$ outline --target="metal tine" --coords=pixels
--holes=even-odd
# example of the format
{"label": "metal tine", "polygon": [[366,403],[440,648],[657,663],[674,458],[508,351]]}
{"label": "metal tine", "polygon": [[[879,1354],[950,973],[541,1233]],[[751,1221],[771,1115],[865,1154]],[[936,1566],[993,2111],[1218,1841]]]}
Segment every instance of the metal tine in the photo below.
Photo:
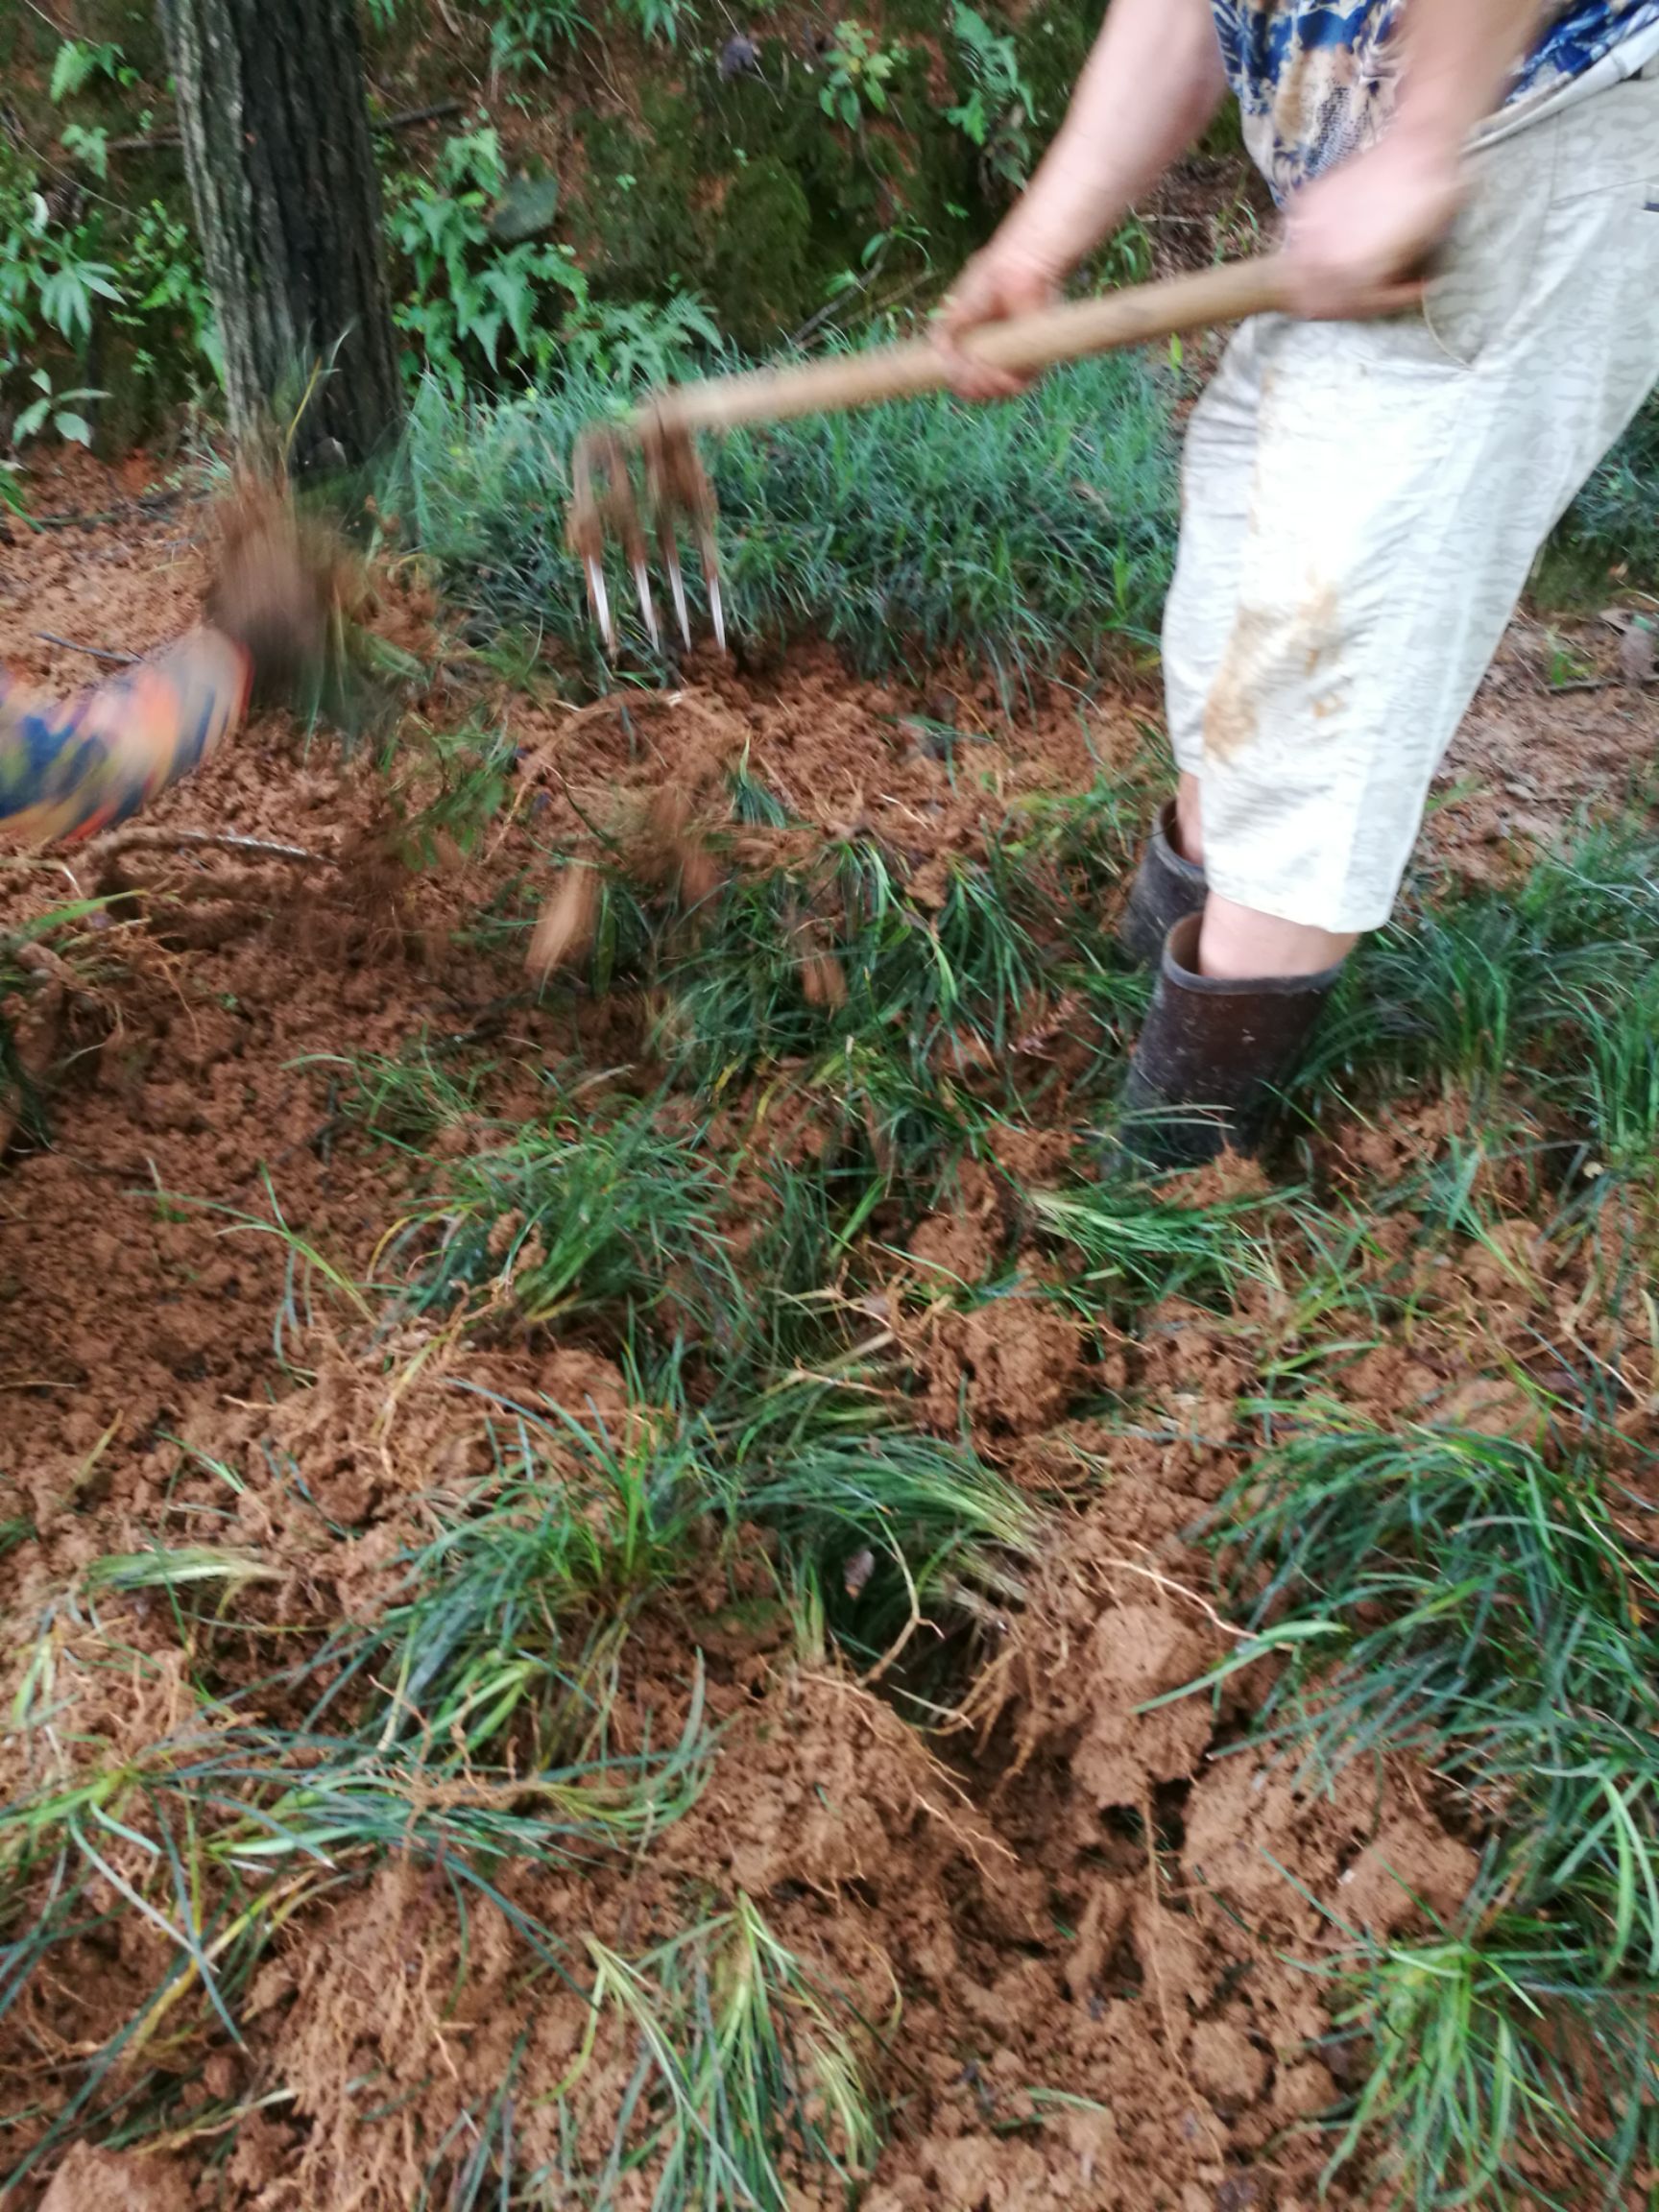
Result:
{"label": "metal tine", "polygon": [[616,634],[613,623],[602,564],[597,558],[588,557],[584,563],[590,607],[595,617],[607,654],[613,657],[617,646]]}
{"label": "metal tine", "polygon": [[607,518],[619,541],[632,574],[640,614],[654,651],[661,648],[661,630],[650,584],[647,540],[640,520],[630,466],[630,449],[621,433],[613,431],[607,437],[608,477],[604,508]]}
{"label": "metal tine", "polygon": [[691,639],[686,598],[673,515],[664,504],[661,519],[661,541],[681,637],[686,649],[690,649]]}
{"label": "metal tine", "polygon": [[650,583],[650,552],[631,466],[636,435],[644,468],[646,496],[661,564],[666,572],[680,638],[688,652],[693,644],[685,579],[679,541],[679,528],[685,522],[692,534],[704,576],[713,632],[720,650],[727,650],[726,623],[710,492],[689,433],[654,408],[628,431],[610,424],[591,426],[578,441],[572,459],[572,501],[566,538],[583,562],[589,601],[609,653],[615,655],[618,638],[604,574],[606,538],[617,538],[631,572],[641,617],[654,649],[661,650],[663,638]]}
{"label": "metal tine", "polygon": [[571,456],[572,496],[566,530],[566,541],[582,562],[589,605],[608,654],[615,653],[616,640],[604,576],[605,515],[614,469],[613,434],[595,428],[579,439]]}
{"label": "metal tine", "polygon": [[713,631],[718,650],[726,651],[726,636],[720,572],[714,533],[707,516],[700,513],[696,519],[696,535]]}
{"label": "metal tine", "polygon": [[653,597],[650,589],[647,563],[642,555],[638,555],[631,562],[639,609],[654,651],[660,651],[661,646],[661,631]]}

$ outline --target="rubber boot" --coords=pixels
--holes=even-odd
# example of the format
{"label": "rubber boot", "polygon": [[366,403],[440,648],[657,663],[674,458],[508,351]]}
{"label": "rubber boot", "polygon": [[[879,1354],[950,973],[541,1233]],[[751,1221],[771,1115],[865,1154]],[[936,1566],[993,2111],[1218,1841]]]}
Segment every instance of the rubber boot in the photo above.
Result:
{"label": "rubber boot", "polygon": [[1165,942],[1159,980],[1130,1068],[1122,1097],[1121,1147],[1147,1166],[1175,1167],[1209,1161],[1228,1147],[1247,1153],[1255,1149],[1276,1089],[1295,1070],[1342,965],[1310,975],[1233,981],[1204,976],[1197,972],[1199,914],[1176,923]]}
{"label": "rubber boot", "polygon": [[1121,950],[1139,967],[1153,967],[1160,959],[1169,932],[1178,922],[1202,909],[1208,890],[1203,869],[1182,856],[1175,844],[1176,802],[1171,798],[1159,808],[1119,924],[1117,940]]}

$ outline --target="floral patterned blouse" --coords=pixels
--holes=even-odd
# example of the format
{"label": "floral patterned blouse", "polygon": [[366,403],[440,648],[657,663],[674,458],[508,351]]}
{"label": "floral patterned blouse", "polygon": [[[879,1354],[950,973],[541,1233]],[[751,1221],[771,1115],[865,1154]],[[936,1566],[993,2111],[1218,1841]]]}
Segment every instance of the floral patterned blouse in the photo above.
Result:
{"label": "floral patterned blouse", "polygon": [[[1397,35],[1407,0],[1212,0],[1228,76],[1240,101],[1248,148],[1279,199],[1374,140],[1387,118],[1397,73]],[[1659,0],[1550,0],[1542,26],[1509,90],[1510,107],[1542,107],[1599,71],[1611,77],[1626,73],[1659,52]]]}

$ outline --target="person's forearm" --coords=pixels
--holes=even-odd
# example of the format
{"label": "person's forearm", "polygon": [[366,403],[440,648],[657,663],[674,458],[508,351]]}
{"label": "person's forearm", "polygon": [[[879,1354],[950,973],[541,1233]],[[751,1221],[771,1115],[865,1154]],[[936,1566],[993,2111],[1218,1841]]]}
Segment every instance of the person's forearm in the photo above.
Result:
{"label": "person's forearm", "polygon": [[1030,185],[1003,226],[1003,237],[1059,274],[1070,269],[1115,228],[1134,203],[1203,132],[1228,89],[1210,0],[1112,0],[1102,31],[1086,66],[1065,121]]}
{"label": "person's forearm", "polygon": [[204,626],[108,682],[62,704],[12,685],[0,669],[0,839],[34,844],[90,835],[126,820],[169,784],[195,767],[239,724],[246,709],[252,672],[249,653],[215,627]]}
{"label": "person's forearm", "polygon": [[1542,0],[1407,0],[1401,30],[1401,79],[1392,130],[1436,149],[1460,151],[1470,132],[1501,105],[1515,67],[1525,56],[1543,14]]}

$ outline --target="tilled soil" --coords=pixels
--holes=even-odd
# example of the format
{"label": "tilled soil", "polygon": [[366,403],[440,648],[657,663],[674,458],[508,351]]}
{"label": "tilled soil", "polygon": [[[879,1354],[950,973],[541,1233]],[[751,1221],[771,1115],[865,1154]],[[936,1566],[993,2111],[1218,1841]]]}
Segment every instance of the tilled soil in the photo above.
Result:
{"label": "tilled soil", "polygon": [[[402,869],[379,773],[270,719],[146,819],[156,835],[223,830],[302,849],[308,859],[149,842],[102,860],[27,861],[3,882],[8,926],[82,890],[114,894],[93,980],[54,1005],[52,1038],[73,1055],[52,1088],[49,1138],[16,1138],[0,1182],[0,1517],[31,1530],[0,1562],[9,1627],[21,1638],[91,1561],[175,1534],[254,1547],[285,1579],[276,1617],[325,1623],[369,1614],[423,1488],[477,1448],[478,1406],[442,1388],[445,1375],[622,1412],[623,1378],[589,1342],[449,1349],[393,1409],[349,1310],[308,1310],[275,1222],[358,1281],[408,1201],[408,1172],[361,1142],[341,1110],[345,1054],[394,1053],[422,1034],[488,1041],[501,1061],[497,1113],[541,1058],[586,1050],[603,1066],[636,1034],[637,1010],[525,993],[520,948],[467,926],[496,898],[526,918],[549,887],[542,848],[598,810],[622,833],[648,835],[665,783],[694,808],[743,750],[794,814],[832,835],[876,830],[918,871],[974,846],[1015,796],[1135,771],[1144,697],[1054,702],[1010,733],[965,691],[929,702],[849,683],[828,656],[807,650],[764,686],[702,663],[681,692],[581,709],[493,697],[518,750],[510,809],[469,858],[440,850],[422,873]],[[702,1799],[639,1865],[590,1878],[509,1868],[502,1887],[548,1925],[591,1930],[625,1949],[669,1928],[683,1892],[748,1893],[817,1975],[855,1995],[896,2119],[865,2212],[1078,2205],[1103,2212],[1308,2212],[1325,2150],[1297,2125],[1334,2104],[1357,2057],[1332,2027],[1318,1961],[1334,1948],[1332,1919],[1382,1936],[1457,1907],[1474,1866],[1422,1774],[1352,1768],[1330,1792],[1236,1747],[1261,1679],[1235,1673],[1218,1698],[1136,1710],[1223,1659],[1234,1645],[1190,1535],[1250,1449],[1234,1412],[1248,1369],[1213,1315],[1172,1307],[1118,1353],[1089,1346],[1053,1305],[1017,1295],[901,1324],[919,1416],[951,1432],[964,1403],[984,1454],[1035,1491],[1090,1469],[1016,1616],[991,1625],[965,1715],[931,1744],[838,1666],[803,1669],[782,1630],[702,1623],[711,1713],[727,1729]],[[334,1891],[289,1921],[252,1996],[243,2048],[222,2037],[191,2055],[207,2097],[250,2104],[228,2158],[213,2139],[145,2153],[76,2146],[44,2191],[46,2211],[376,2212],[414,2201],[407,2119],[365,2129],[349,2085],[371,2073],[408,2086],[427,2144],[490,2092],[526,2032],[531,2090],[565,2080],[585,2025],[576,1997],[526,1987],[511,1926],[393,1859],[370,1884]],[[1622,687],[1542,700],[1521,632],[1462,740],[1432,833],[1449,864],[1479,871],[1630,780],[1652,743],[1648,698]],[[122,508],[114,522],[0,545],[0,649],[12,666],[67,685],[85,666],[36,634],[139,651],[189,620],[200,583],[197,508]],[[7,2105],[51,2109],[58,2065],[109,2032],[155,1979],[162,1939],[132,1925],[85,1944],[86,1978],[6,2031]],[[990,1177],[965,1174],[960,1199],[911,1237],[914,1267],[972,1279],[1013,1251]],[[660,1741],[683,1709],[690,1656],[684,1623],[637,1637],[624,1701]],[[1091,1361],[1095,1388],[1118,1357],[1162,1416],[1130,1438],[1070,1419]],[[134,1745],[179,1718],[178,1664],[143,1690],[105,1691],[109,1732]],[[375,618],[392,637],[429,647],[429,602],[392,579]],[[627,2068],[620,2051],[583,2077],[596,2146]],[[1063,1087],[1051,1137],[1020,1165],[1028,1181],[1058,1174],[1067,1154]],[[162,1655],[172,1624],[132,1599],[124,1638]],[[71,472],[48,505],[104,507],[127,496]],[[928,747],[927,722],[972,731],[971,774]],[[312,1513],[259,1478],[277,1451],[302,1475]],[[553,2121],[526,2104],[521,2150],[533,2165]],[[1453,1361],[1418,1375],[1419,1396],[1453,1387]],[[410,702],[440,727],[458,695]],[[1409,1379],[1375,1377],[1383,1407]]]}

